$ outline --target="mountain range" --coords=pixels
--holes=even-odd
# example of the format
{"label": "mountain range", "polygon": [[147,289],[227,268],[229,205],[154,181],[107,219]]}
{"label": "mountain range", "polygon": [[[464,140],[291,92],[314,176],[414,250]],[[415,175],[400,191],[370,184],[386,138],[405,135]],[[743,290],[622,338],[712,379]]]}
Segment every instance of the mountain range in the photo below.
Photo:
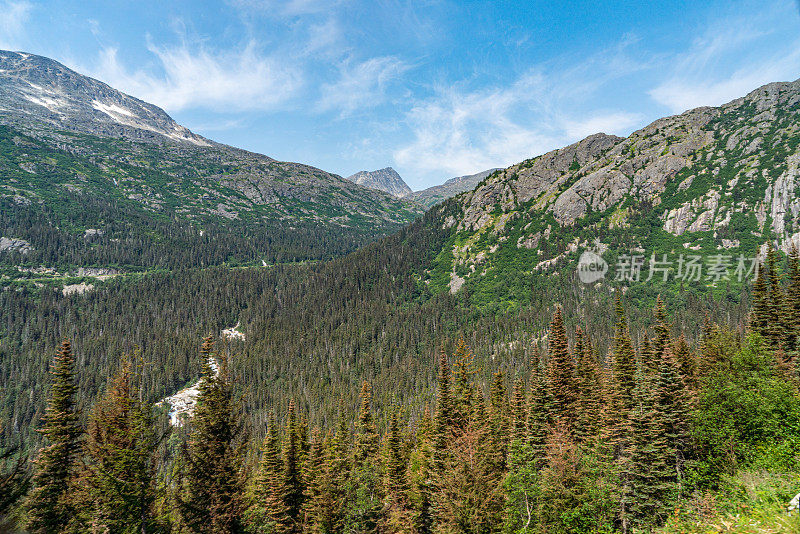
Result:
{"label": "mountain range", "polygon": [[[139,267],[163,264],[172,251],[205,243],[216,258],[189,264],[302,260],[332,257],[402,227],[423,212],[417,205],[353,183],[338,176],[307,165],[282,161],[208,140],[179,125],[162,110],[76,72],[50,59],[26,53],[0,51],[0,171],[5,176],[0,186],[4,237],[26,241],[36,253],[24,256],[27,261],[65,261],[65,254],[54,251],[54,241],[32,227],[48,228],[71,252],[72,262],[128,264]],[[125,254],[121,243],[160,250],[152,254]],[[91,243],[83,237],[91,230]]]}

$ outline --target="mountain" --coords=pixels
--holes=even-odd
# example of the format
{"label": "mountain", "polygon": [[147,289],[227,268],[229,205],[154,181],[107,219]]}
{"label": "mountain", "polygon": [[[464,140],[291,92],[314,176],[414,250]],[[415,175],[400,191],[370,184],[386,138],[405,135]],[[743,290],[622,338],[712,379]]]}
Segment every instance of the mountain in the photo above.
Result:
{"label": "mountain", "polygon": [[68,261],[76,265],[124,265],[137,268],[160,266],[204,266],[223,263],[291,261],[327,258],[349,252],[358,246],[399,229],[422,213],[420,207],[307,165],[282,161],[210,141],[179,125],[162,110],[73,71],[50,59],[26,53],[0,51],[0,171],[5,178],[0,185],[0,223],[4,238],[26,241],[28,253],[5,254],[0,261],[52,266]]}
{"label": "mountain", "polygon": [[[769,84],[720,107],[703,107],[656,121],[624,138],[599,133],[569,146],[519,163],[490,176],[475,189],[434,208],[446,216],[442,223],[453,232],[422,279],[436,289],[457,292],[466,287],[472,301],[480,305],[515,305],[532,299],[532,287],[550,283],[575,283],[575,265],[581,250],[591,249],[601,253],[612,269],[627,255],[640,254],[644,263],[644,277],[651,256],[678,261],[681,254],[699,256],[706,267],[717,256],[730,263],[726,283],[736,284],[735,270],[740,254],[746,259],[762,251],[770,239],[786,252],[800,243],[800,199],[798,192],[800,81]],[[683,284],[703,293],[718,286],[703,273],[698,279]],[[649,292],[665,285],[660,275],[649,284]]]}
{"label": "mountain", "polygon": [[413,192],[410,188],[393,168],[388,167],[374,171],[361,171],[348,177],[347,180],[362,186],[383,191],[395,197],[401,198]]}
{"label": "mountain", "polygon": [[404,198],[414,201],[427,208],[454,196],[460,193],[474,189],[480,182],[496,171],[503,169],[494,168],[474,174],[456,177],[448,180],[442,184],[408,194]]}

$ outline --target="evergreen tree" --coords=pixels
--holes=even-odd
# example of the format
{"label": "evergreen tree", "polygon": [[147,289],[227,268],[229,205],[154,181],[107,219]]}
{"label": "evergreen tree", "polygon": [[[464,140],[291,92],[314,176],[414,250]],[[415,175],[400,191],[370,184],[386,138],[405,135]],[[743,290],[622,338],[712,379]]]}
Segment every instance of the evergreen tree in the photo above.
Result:
{"label": "evergreen tree", "polygon": [[579,326],[576,330],[576,355],[577,359],[576,374],[577,398],[576,408],[577,414],[575,426],[575,437],[583,442],[599,430],[599,425],[601,409],[601,386],[600,373],[591,344],[585,336],[582,330]]}
{"label": "evergreen tree", "polygon": [[10,528],[6,523],[6,517],[9,512],[20,500],[27,492],[30,478],[26,472],[27,457],[21,455],[17,455],[18,447],[10,447],[4,450],[0,450],[0,465],[4,466],[4,470],[0,473],[0,528]]}
{"label": "evergreen tree", "polygon": [[529,397],[528,416],[528,442],[531,447],[531,453],[534,458],[539,459],[543,458],[545,445],[550,426],[549,415],[550,411],[549,407],[551,403],[549,392],[546,382],[538,373],[532,380],[531,389],[531,393]]}
{"label": "evergreen tree", "polygon": [[430,534],[433,530],[432,490],[433,486],[431,479],[432,473],[431,469],[433,456],[433,424],[431,420],[429,409],[426,407],[417,432],[416,446],[412,449],[409,460],[409,498],[411,510],[411,522],[413,530],[416,534]]}
{"label": "evergreen tree", "polygon": [[283,456],[283,478],[282,482],[284,490],[284,505],[292,527],[291,532],[299,531],[303,501],[302,465],[301,460],[302,451],[300,431],[300,426],[296,412],[294,401],[290,401],[284,433]]}
{"label": "evergreen tree", "polygon": [[569,348],[561,308],[557,306],[550,326],[549,345],[549,354],[547,382],[551,397],[551,417],[554,422],[562,422],[569,428],[573,427],[575,416],[575,404],[578,397],[575,379],[575,367]]}
{"label": "evergreen tree", "polygon": [[489,460],[498,473],[503,473],[506,468],[506,454],[508,450],[509,434],[509,406],[503,372],[496,372],[490,390],[490,425],[489,438],[492,456]]}
{"label": "evergreen tree", "polygon": [[390,532],[407,532],[411,531],[413,514],[408,504],[408,489],[406,471],[407,466],[400,433],[398,413],[397,409],[393,409],[389,419],[386,437],[384,456],[384,514],[385,528],[381,531]]}
{"label": "evergreen tree", "polygon": [[512,441],[525,439],[527,434],[527,409],[526,405],[527,401],[525,393],[525,386],[523,380],[516,380],[513,388],[511,404],[511,426],[510,430],[511,434],[510,439]]}
{"label": "evergreen tree", "polygon": [[291,523],[284,500],[285,489],[283,483],[280,444],[277,425],[273,411],[269,419],[266,436],[263,443],[260,463],[250,490],[250,500],[246,515],[248,526],[248,531],[257,534],[283,534],[289,532],[291,528]]}
{"label": "evergreen tree", "polygon": [[670,462],[670,469],[669,480],[677,482],[679,492],[684,478],[684,464],[689,445],[689,430],[690,416],[689,393],[680,372],[680,367],[668,346],[663,353],[656,386],[656,407],[661,431],[663,431]]}
{"label": "evergreen tree", "polygon": [[642,529],[651,527],[660,522],[674,497],[673,454],[667,441],[657,397],[658,392],[649,381],[642,377],[634,391],[635,403],[630,413],[633,438],[630,450],[625,452],[628,456],[626,479],[629,484],[622,499],[623,507],[622,513],[623,525],[627,528],[628,524]]}
{"label": "evergreen tree", "polygon": [[75,472],[76,460],[80,450],[80,439],[82,431],[79,425],[79,416],[76,405],[75,363],[70,343],[65,340],[54,358],[50,371],[52,378],[47,407],[40,432],[45,438],[47,445],[41,449],[35,462],[35,470],[32,480],[33,489],[26,502],[27,520],[27,527],[31,532],[52,534],[66,531],[72,519],[76,516],[74,504],[70,498],[71,481]]}
{"label": "evergreen tree", "polygon": [[697,363],[694,355],[686,339],[685,335],[682,332],[676,341],[672,350],[679,367],[680,373],[686,386],[691,390],[697,388]]}
{"label": "evergreen tree", "polygon": [[140,400],[138,388],[141,378],[134,369],[134,364],[129,357],[124,363],[122,368],[111,381],[105,395],[95,406],[90,415],[86,451],[90,464],[86,482],[91,500],[91,522],[93,527],[119,533],[139,533],[152,532],[158,525],[154,515],[154,505],[156,496],[155,479],[155,452],[157,444],[151,406]]}
{"label": "evergreen tree", "polygon": [[767,281],[767,277],[763,266],[759,266],[757,270],[757,275],[752,287],[752,300],[753,304],[750,316],[750,326],[751,330],[760,334],[766,338],[768,335],[768,326],[770,319],[769,289]]}
{"label": "evergreen tree", "polygon": [[654,330],[656,334],[653,345],[653,355],[654,359],[650,361],[642,359],[648,371],[657,371],[660,365],[662,355],[665,349],[671,344],[670,325],[668,320],[664,303],[660,295],[657,298],[654,311],[655,321]]}
{"label": "evergreen tree", "polygon": [[215,534],[240,532],[242,508],[239,479],[240,451],[236,444],[238,429],[234,408],[232,386],[227,375],[227,363],[224,355],[213,355],[213,342],[211,336],[204,339],[200,353],[202,364],[202,373],[195,411],[191,421],[191,433],[188,445],[184,450],[184,461],[183,494],[180,498],[181,518],[192,532]]}
{"label": "evergreen tree", "polygon": [[472,380],[477,371],[474,361],[474,357],[467,345],[462,335],[458,341],[454,357],[453,382],[453,425],[456,430],[463,431],[469,423],[470,418],[476,406],[475,389]]}
{"label": "evergreen tree", "polygon": [[347,523],[350,527],[349,531],[372,532],[377,528],[379,515],[382,505],[380,493],[380,479],[381,475],[378,467],[379,438],[372,411],[372,393],[370,385],[365,380],[361,386],[359,419],[356,426],[353,469],[348,498],[349,502]]}

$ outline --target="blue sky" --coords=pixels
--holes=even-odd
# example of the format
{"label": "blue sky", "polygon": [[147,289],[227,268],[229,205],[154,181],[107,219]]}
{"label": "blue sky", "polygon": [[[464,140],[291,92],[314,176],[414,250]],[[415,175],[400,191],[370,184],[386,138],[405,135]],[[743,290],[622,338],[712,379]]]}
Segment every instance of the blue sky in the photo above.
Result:
{"label": "blue sky", "polygon": [[800,78],[800,9],[796,0],[728,1],[540,1],[334,0],[124,1],[0,0],[0,47],[46,55],[167,110],[178,122],[207,137],[285,160],[307,163],[343,175],[392,165],[415,190],[461,175],[506,166],[600,131],[625,135],[657,118],[702,105],[719,105],[770,81]]}

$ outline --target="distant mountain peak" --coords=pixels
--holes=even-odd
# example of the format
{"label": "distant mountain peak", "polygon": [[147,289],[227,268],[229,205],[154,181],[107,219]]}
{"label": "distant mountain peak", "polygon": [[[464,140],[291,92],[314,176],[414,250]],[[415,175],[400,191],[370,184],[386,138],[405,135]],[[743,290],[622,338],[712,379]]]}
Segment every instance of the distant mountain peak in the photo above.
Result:
{"label": "distant mountain peak", "polygon": [[396,171],[391,166],[373,171],[361,171],[348,177],[347,180],[363,186],[383,191],[398,198],[404,197],[413,192],[410,188]]}
{"label": "distant mountain peak", "polygon": [[13,122],[30,124],[32,120],[75,131],[99,135],[124,137],[131,140],[161,142],[167,140],[201,146],[209,146],[214,144],[177,123],[162,109],[121,92],[95,79],[82,75],[51,59],[33,54],[0,50],[0,112]]}

